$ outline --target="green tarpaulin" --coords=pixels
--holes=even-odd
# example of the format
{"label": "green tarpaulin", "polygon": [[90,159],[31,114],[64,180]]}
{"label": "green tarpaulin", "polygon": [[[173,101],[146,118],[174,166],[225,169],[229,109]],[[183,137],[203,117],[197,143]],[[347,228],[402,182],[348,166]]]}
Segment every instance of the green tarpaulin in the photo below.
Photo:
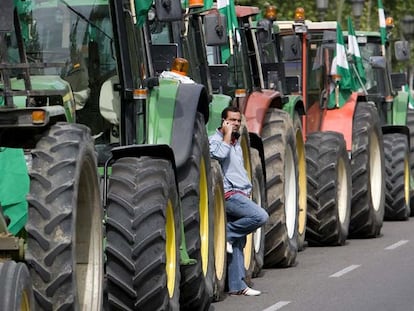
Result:
{"label": "green tarpaulin", "polygon": [[10,218],[11,222],[8,228],[11,233],[16,234],[24,227],[27,219],[27,207],[26,196],[29,190],[29,178],[23,151],[22,149],[4,148],[0,147],[0,202],[3,208],[4,213]]}

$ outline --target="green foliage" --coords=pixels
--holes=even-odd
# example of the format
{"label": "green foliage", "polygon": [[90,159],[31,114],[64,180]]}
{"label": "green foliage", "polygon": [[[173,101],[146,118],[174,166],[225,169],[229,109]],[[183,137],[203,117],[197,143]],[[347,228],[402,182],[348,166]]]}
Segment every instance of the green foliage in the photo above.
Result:
{"label": "green foliage", "polygon": [[[286,20],[293,19],[295,9],[302,6],[305,10],[307,19],[315,21],[319,20],[320,14],[316,7],[316,0],[312,1],[290,1],[280,0],[276,1],[262,0],[235,0],[236,5],[248,5],[257,6],[262,9],[271,4],[277,7],[279,20]],[[399,26],[400,20],[404,15],[409,14],[414,15],[414,1],[400,0],[382,0],[385,13],[385,16],[392,16],[394,19],[396,27],[393,31],[394,35],[401,35]],[[348,16],[352,16],[352,6],[350,0],[338,0],[334,1],[330,0],[328,9],[324,17],[325,20],[336,20],[340,22],[342,27],[346,30],[346,19]],[[363,14],[360,19],[360,26],[358,30],[368,30],[375,31],[379,29],[377,0],[365,0]],[[355,25],[355,20],[353,17],[354,23]]]}
{"label": "green foliage", "polygon": [[[330,0],[328,8],[325,12],[318,12],[316,5],[316,0],[310,1],[290,1],[280,0],[276,1],[262,0],[235,0],[236,5],[248,5],[257,6],[263,10],[269,4],[276,6],[278,14],[278,20],[293,20],[295,9],[302,6],[305,10],[305,15],[307,20],[317,21],[322,18],[327,21],[338,21],[344,30],[347,30],[347,24],[346,20],[348,16],[351,16],[354,23],[355,30],[372,31],[379,31],[378,4],[378,0],[365,0],[364,5],[363,13],[358,22],[352,14],[352,5],[350,0]],[[403,36],[401,28],[401,21],[405,14],[414,16],[414,1],[400,0],[381,0],[384,8],[385,17],[393,17],[395,26],[392,30],[390,36],[391,41],[396,40],[401,40]],[[399,64],[393,63],[394,70],[404,69],[407,64]],[[414,55],[413,47],[414,47],[414,42],[410,43],[412,48],[411,55]],[[414,62],[413,57],[411,57],[410,62],[412,65]],[[409,39],[414,41],[414,37]]]}

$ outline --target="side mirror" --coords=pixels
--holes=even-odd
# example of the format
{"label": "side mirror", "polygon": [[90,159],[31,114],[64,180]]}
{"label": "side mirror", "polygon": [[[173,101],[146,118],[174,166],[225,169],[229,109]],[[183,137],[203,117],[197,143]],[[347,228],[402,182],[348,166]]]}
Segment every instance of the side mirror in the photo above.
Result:
{"label": "side mirror", "polygon": [[298,35],[288,35],[290,36],[285,36],[281,37],[282,43],[281,41],[281,45],[283,50],[283,57],[284,61],[296,61],[301,59],[301,43],[300,39]]}
{"label": "side mirror", "polygon": [[410,57],[409,41],[397,41],[394,43],[395,57],[397,61],[408,61]]}
{"label": "side mirror", "polygon": [[204,29],[206,37],[205,39],[208,46],[215,46],[224,45],[228,43],[227,28],[226,19],[224,15],[217,12],[218,13],[213,13],[209,14],[204,17]]}
{"label": "side mirror", "polygon": [[386,69],[386,61],[385,57],[381,56],[372,56],[369,58],[369,62],[372,68],[377,69]]}
{"label": "side mirror", "polygon": [[263,44],[270,43],[272,40],[272,24],[269,20],[265,19],[263,19],[257,22],[257,37],[259,42]]}
{"label": "side mirror", "polygon": [[228,80],[228,73],[229,69],[227,64],[215,64],[213,65],[209,65],[209,69],[211,78],[212,88],[214,93],[223,93],[226,88],[227,90]]}
{"label": "side mirror", "polygon": [[[164,22],[180,21],[183,17],[182,9],[180,0],[156,0],[155,3],[156,14],[159,21]],[[138,1],[143,1],[141,0],[135,0]]]}
{"label": "side mirror", "polygon": [[14,7],[13,0],[2,0],[0,16],[0,32],[11,32],[13,28],[13,18],[14,14],[13,13]]}

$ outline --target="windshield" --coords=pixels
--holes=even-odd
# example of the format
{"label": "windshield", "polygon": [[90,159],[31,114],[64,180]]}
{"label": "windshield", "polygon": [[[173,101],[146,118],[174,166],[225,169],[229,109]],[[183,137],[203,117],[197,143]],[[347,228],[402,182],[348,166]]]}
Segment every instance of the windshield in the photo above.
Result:
{"label": "windshield", "polygon": [[[89,60],[93,59],[95,67],[94,74],[96,78],[105,74],[115,69],[115,61],[111,54],[112,32],[107,3],[96,5],[96,2],[103,3],[96,1],[77,1],[82,5],[69,5],[64,1],[45,1],[33,5],[24,12],[20,12],[20,19],[22,26],[27,57],[29,62],[43,63],[45,68],[39,69],[32,69],[32,74],[50,74],[59,75],[63,78],[70,76],[73,71],[81,69],[87,70],[86,65]],[[9,58],[12,62],[18,62],[18,51],[16,37],[12,34],[8,48]]]}
{"label": "windshield", "polygon": [[365,71],[366,78],[366,82],[365,86],[369,94],[374,94],[379,92],[378,87],[378,81],[384,81],[384,76],[382,71],[377,69],[373,69],[370,63],[370,56],[377,56],[382,55],[381,49],[381,45],[376,43],[367,43],[365,44],[360,44],[360,51]]}

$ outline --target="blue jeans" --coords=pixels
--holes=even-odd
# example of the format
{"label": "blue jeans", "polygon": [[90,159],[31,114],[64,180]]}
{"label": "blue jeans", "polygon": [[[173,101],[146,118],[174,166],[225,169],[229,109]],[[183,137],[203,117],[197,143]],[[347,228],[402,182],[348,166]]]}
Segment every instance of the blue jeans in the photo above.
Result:
{"label": "blue jeans", "polygon": [[266,211],[246,196],[236,193],[226,200],[227,226],[227,240],[233,245],[233,253],[228,255],[228,282],[229,292],[235,292],[245,289],[247,286],[244,280],[245,276],[244,259],[243,249],[246,242],[246,236],[265,224],[269,217]]}

